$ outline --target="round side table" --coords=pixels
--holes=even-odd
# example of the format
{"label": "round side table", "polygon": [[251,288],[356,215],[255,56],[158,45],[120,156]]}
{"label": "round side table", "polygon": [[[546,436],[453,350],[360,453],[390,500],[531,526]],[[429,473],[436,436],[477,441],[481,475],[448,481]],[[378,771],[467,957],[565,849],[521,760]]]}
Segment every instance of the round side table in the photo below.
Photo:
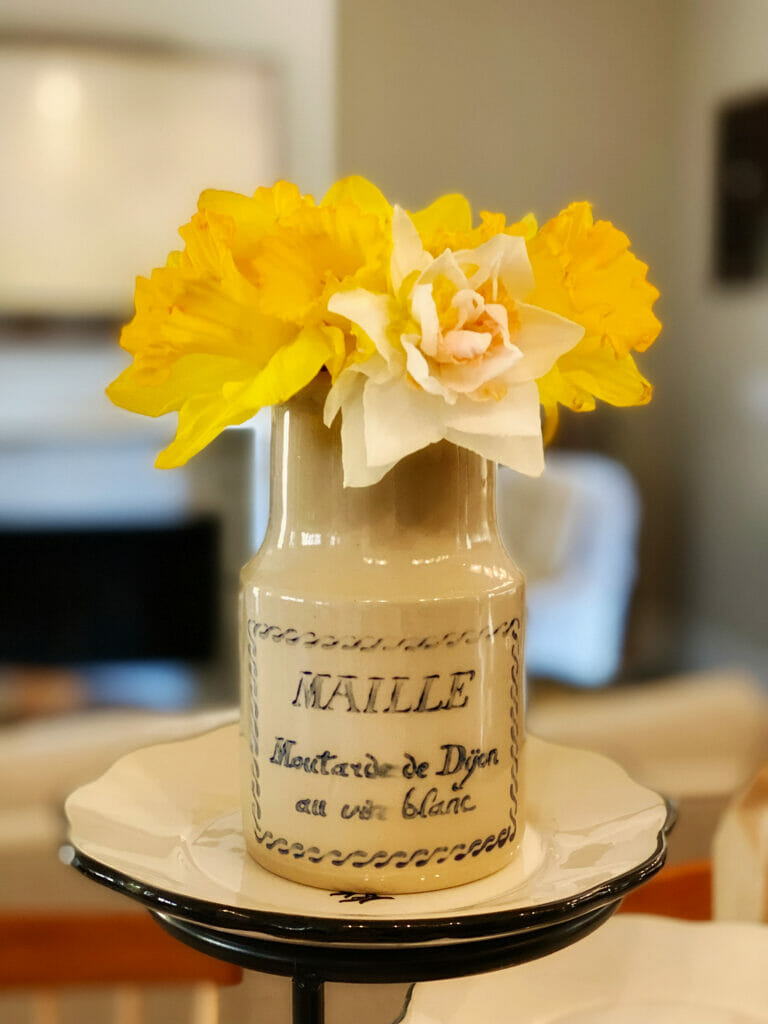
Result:
{"label": "round side table", "polygon": [[367,947],[320,946],[298,943],[292,944],[211,927],[158,912],[152,912],[154,918],[169,934],[195,949],[244,968],[292,978],[292,1024],[324,1024],[324,982],[369,983],[420,982],[487,972],[523,963],[559,950],[594,931],[612,915],[621,901],[616,900],[573,919],[524,932],[461,941],[461,925],[457,926],[455,941],[414,948],[400,945]]}

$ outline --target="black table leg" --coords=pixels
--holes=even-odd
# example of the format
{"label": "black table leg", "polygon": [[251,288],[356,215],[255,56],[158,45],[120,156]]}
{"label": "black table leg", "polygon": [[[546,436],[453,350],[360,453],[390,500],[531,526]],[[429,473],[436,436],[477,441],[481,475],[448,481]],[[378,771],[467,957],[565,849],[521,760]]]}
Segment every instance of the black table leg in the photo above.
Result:
{"label": "black table leg", "polygon": [[324,981],[316,974],[297,971],[292,980],[292,1024],[324,1024]]}

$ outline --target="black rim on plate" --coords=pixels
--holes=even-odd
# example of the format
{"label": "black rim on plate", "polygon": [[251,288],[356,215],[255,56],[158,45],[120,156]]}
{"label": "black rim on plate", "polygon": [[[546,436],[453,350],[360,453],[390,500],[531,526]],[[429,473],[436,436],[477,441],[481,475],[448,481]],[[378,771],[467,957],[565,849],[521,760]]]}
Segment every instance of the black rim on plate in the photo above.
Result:
{"label": "black rim on plate", "polygon": [[570,919],[526,931],[491,936],[470,941],[458,940],[420,948],[416,958],[412,947],[401,944],[377,947],[300,944],[223,931],[154,911],[152,916],[172,936],[199,951],[245,968],[294,977],[300,974],[313,975],[323,981],[380,983],[410,981],[429,981],[487,972],[527,962],[560,950],[596,930],[616,911],[619,899]]}
{"label": "black rim on plate", "polygon": [[[513,934],[569,921],[618,901],[658,872],[666,859],[666,838],[676,819],[674,807],[667,800],[667,817],[658,834],[655,851],[633,869],[568,898],[528,907],[435,917],[350,918],[299,914],[239,907],[217,903],[153,886],[99,861],[74,846],[71,864],[86,877],[137,900],[152,911],[171,915],[214,928],[255,933],[282,941],[359,945],[378,944],[419,945],[457,937],[466,940]],[[359,894],[364,903],[366,894]]]}

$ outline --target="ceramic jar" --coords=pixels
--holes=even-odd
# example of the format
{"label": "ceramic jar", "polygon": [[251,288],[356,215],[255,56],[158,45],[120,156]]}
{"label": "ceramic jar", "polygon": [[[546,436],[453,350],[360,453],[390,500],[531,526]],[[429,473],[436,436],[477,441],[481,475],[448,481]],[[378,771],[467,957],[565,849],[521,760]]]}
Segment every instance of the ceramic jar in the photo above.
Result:
{"label": "ceramic jar", "polygon": [[322,425],[322,406],[327,387],[318,380],[273,414],[270,521],[264,543],[241,575],[241,753],[244,832],[251,857],[270,871],[306,884],[346,893],[405,893],[447,888],[489,875],[510,863],[522,831],[523,811],[518,767],[522,746],[523,578],[501,544],[495,521],[495,467],[469,451],[442,441],[404,459],[373,487],[343,488],[339,429]]}

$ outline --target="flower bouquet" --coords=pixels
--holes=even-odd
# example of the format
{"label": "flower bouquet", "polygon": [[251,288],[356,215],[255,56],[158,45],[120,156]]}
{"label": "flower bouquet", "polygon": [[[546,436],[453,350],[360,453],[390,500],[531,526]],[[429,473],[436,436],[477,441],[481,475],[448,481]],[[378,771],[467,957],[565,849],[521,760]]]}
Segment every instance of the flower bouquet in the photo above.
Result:
{"label": "flower bouquet", "polygon": [[632,355],[653,343],[660,326],[651,309],[657,294],[623,232],[593,217],[589,203],[574,203],[540,228],[531,214],[509,225],[502,214],[482,212],[477,224],[463,195],[446,195],[417,213],[390,204],[376,187],[359,177],[336,183],[319,205],[284,181],[246,196],[206,190],[191,221],[180,230],[186,246],[136,287],[136,314],[120,339],[134,361],[107,390],[115,404],[150,416],[178,412],[177,436],[156,460],[162,469],[182,465],[229,425],[245,423],[263,406],[273,406],[271,513],[267,537],[242,575],[242,782],[245,840],[253,857],[270,870],[309,884],[345,891],[388,893],[440,888],[482,877],[508,864],[519,847],[525,816],[522,705],[524,582],[499,540],[495,519],[494,464],[535,476],[544,469],[544,442],[556,428],[559,405],[584,412],[601,400],[619,406],[644,404],[652,394]]}

